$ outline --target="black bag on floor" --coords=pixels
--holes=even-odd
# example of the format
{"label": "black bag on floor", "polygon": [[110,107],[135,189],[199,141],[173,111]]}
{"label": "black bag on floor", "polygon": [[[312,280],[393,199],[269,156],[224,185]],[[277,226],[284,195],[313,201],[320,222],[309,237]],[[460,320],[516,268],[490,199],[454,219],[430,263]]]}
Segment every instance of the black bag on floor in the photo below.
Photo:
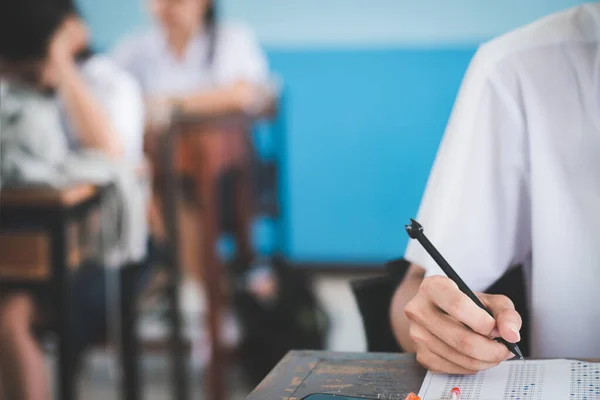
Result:
{"label": "black bag on floor", "polygon": [[267,301],[248,288],[249,274],[238,280],[233,295],[235,309],[242,327],[242,342],[240,348],[241,363],[245,374],[252,385],[257,386],[262,380],[290,350],[320,350],[324,348],[328,326],[328,317],[320,306],[312,289],[311,283],[305,273],[292,269],[281,260],[274,260],[270,264],[270,272],[275,279],[277,290],[277,295]]}

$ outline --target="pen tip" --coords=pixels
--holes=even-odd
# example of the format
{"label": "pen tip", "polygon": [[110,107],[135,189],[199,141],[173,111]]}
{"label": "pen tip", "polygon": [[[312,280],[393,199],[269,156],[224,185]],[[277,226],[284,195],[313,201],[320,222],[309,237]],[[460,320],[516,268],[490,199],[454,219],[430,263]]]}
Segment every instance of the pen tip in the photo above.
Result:
{"label": "pen tip", "polygon": [[519,347],[515,346],[514,347],[513,352],[520,360],[524,361],[524,357]]}
{"label": "pen tip", "polygon": [[422,233],[423,229],[423,227],[415,220],[411,218],[410,223],[405,226],[406,230],[408,234],[412,239],[416,239],[419,233]]}

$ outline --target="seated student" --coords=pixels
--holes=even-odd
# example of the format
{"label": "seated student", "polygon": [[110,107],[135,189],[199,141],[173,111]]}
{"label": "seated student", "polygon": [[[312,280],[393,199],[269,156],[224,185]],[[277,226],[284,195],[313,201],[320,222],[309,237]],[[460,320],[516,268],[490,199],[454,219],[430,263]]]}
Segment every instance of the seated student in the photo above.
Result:
{"label": "seated student", "polygon": [[[0,71],[2,79],[2,109],[0,124],[8,131],[20,123],[44,128],[37,132],[25,132],[30,135],[58,132],[67,138],[53,137],[57,141],[67,140],[72,150],[97,154],[111,164],[127,160],[138,164],[143,158],[142,148],[144,125],[143,98],[135,80],[108,58],[93,54],[88,48],[88,37],[85,25],[69,4],[60,6],[49,0],[21,0],[0,2]],[[43,294],[2,290],[0,301],[0,380],[5,399],[34,400],[45,400],[50,398],[49,384],[42,353],[32,334],[32,324],[37,321],[39,307],[52,302]],[[105,334],[103,270],[99,269],[77,272],[72,281],[74,318],[72,350],[78,356],[93,340]],[[8,116],[10,105],[26,104],[25,112],[13,118]],[[36,119],[35,108],[39,106],[43,113]],[[2,149],[4,156],[14,149]],[[40,142],[47,141],[47,137],[39,137]],[[143,257],[145,249],[138,254]],[[138,224],[145,225],[145,219]]]}
{"label": "seated student", "polygon": [[[269,72],[266,58],[251,30],[244,25],[219,21],[216,14],[217,8],[216,0],[147,0],[151,14],[158,24],[147,31],[127,36],[115,49],[114,56],[117,62],[131,72],[138,80],[150,105],[156,106],[153,111],[164,111],[160,115],[168,115],[170,110],[176,107],[185,112],[207,114],[220,114],[235,111],[260,111],[260,102],[268,85]],[[158,114],[147,113],[151,122],[156,122]]]}
{"label": "seated student", "polygon": [[[466,75],[428,183],[418,218],[431,240],[473,290],[485,291],[512,266],[524,265],[528,285],[532,357],[600,358],[600,263],[600,156],[600,3],[589,3],[542,19],[483,45],[476,54]],[[396,293],[391,309],[391,321],[400,344],[405,350],[417,352],[417,360],[432,371],[467,374],[492,367],[511,356],[506,347],[491,339],[499,336],[512,343],[520,341],[521,317],[508,297],[485,294],[479,295],[494,314],[494,319],[479,308],[446,277],[418,243],[412,241],[404,257],[413,264]]]}
{"label": "seated student", "polygon": [[[272,94],[267,60],[252,31],[243,25],[229,22],[224,24],[217,17],[217,0],[146,0],[151,14],[157,24],[148,30],[132,34],[124,38],[114,51],[115,60],[134,75],[140,83],[147,103],[147,113],[150,136],[167,122],[174,108],[189,114],[220,115],[235,112],[262,113]],[[233,266],[238,271],[242,272],[258,267],[269,270],[269,264],[256,259],[251,237],[252,211],[250,150],[247,132],[230,131],[201,137],[202,149],[210,176],[214,177],[225,169],[233,173],[235,188],[235,217],[236,256]],[[198,296],[193,281],[200,279],[195,259],[189,259],[184,265],[190,278],[182,289],[193,299]],[[197,251],[194,245],[192,249],[183,248],[183,255],[192,258]],[[183,217],[182,222],[184,229],[189,218]],[[193,227],[189,233],[192,237],[197,227]],[[148,148],[152,154],[152,139]],[[192,315],[198,310],[191,308]]]}
{"label": "seated student", "polygon": [[[167,119],[174,107],[188,113],[200,113],[204,115],[217,115],[230,112],[255,111],[260,112],[267,93],[269,73],[267,61],[252,32],[244,26],[230,23],[220,23],[216,17],[216,0],[147,0],[151,14],[158,22],[157,26],[145,32],[130,35],[123,40],[114,51],[115,60],[134,75],[140,83],[148,105],[149,127],[154,127]],[[230,132],[225,135],[215,135],[207,139],[209,148],[210,164],[214,166],[225,160],[235,160],[234,165],[240,174],[249,173],[246,132]],[[251,215],[247,205],[243,205],[247,209],[245,215],[237,216],[241,241],[238,245],[240,258],[247,263],[253,262],[254,256],[250,235]]]}

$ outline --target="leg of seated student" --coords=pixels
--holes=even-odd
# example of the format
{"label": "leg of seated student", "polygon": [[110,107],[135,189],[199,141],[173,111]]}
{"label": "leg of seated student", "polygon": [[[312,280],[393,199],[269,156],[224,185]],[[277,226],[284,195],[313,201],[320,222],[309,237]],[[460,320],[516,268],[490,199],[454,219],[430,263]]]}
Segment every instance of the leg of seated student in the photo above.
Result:
{"label": "leg of seated student", "polygon": [[45,368],[44,357],[31,331],[31,325],[34,319],[36,308],[33,300],[28,294],[15,294],[0,300],[0,373],[4,391],[7,399],[33,400],[48,400],[50,396],[47,373]]}

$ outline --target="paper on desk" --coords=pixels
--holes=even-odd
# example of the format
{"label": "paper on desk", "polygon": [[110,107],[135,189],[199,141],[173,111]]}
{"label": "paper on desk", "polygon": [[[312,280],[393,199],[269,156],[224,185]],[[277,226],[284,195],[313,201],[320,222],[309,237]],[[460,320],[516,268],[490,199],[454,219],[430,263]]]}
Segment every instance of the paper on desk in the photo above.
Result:
{"label": "paper on desk", "polygon": [[458,387],[461,391],[461,400],[551,400],[556,399],[567,400],[600,400],[600,363],[593,363],[559,359],[557,360],[529,361],[511,361],[505,362],[496,367],[472,376],[459,376],[428,373],[418,395],[424,400],[445,400],[450,399],[450,392],[453,387]]}

